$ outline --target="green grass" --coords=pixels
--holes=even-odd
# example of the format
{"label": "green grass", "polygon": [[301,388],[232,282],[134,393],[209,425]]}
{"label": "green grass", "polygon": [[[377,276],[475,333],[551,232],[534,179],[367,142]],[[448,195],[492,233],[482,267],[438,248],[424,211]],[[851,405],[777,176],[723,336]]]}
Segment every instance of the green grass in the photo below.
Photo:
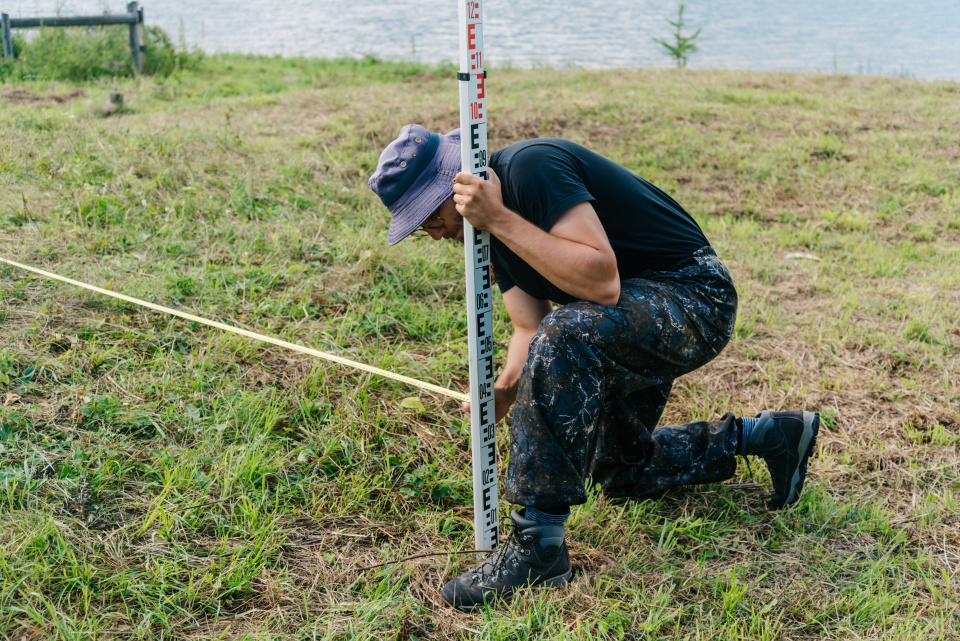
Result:
{"label": "green grass", "polygon": [[[606,154],[671,192],[694,214],[734,275],[742,299],[735,338],[719,359],[677,382],[664,422],[795,407],[821,411],[825,419],[804,497],[796,509],[771,514],[762,507],[766,473],[760,460],[741,466],[733,484],[684,489],[655,501],[613,502],[596,493],[574,512],[569,533],[576,575],[569,589],[523,594],[509,606],[474,615],[457,614],[438,604],[437,587],[471,560],[465,556],[433,556],[365,570],[361,568],[416,554],[471,549],[472,537],[469,430],[456,402],[35,277],[0,265],[0,634],[12,639],[407,639],[444,638],[537,639],[957,639],[960,352],[960,162],[955,145],[957,84],[880,78],[709,71],[502,71],[489,76],[491,148],[533,136],[565,136]],[[408,121],[446,132],[459,124],[453,69],[366,60],[312,60],[223,56],[162,77],[77,84],[24,79],[0,98],[0,256],[462,390],[467,381],[462,258],[459,246],[412,241],[386,247],[387,213],[365,185],[381,150]],[[110,92],[125,94],[125,111],[105,118],[101,106]],[[510,325],[498,306],[495,335],[505,342]],[[400,405],[415,395],[424,409]]]}
{"label": "green grass", "polygon": [[[128,26],[113,26],[54,28],[39,28],[31,38],[16,33],[12,39],[14,61],[0,61],[0,83],[29,80],[88,82],[99,79],[136,76],[137,70],[131,59]],[[166,77],[178,71],[198,68],[204,56],[199,52],[188,52],[185,46],[176,49],[168,35],[159,26],[141,29],[142,44],[144,48],[143,73],[152,76]]]}

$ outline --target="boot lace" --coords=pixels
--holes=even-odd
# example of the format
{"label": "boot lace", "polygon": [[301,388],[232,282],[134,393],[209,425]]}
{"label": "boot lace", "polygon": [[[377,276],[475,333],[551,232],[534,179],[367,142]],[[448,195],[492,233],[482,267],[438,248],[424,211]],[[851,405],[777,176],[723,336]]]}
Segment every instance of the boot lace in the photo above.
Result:
{"label": "boot lace", "polygon": [[515,571],[519,566],[523,556],[530,554],[529,543],[533,541],[533,537],[521,533],[515,523],[498,551],[494,552],[480,563],[470,577],[481,586],[488,585],[506,575],[511,569]]}

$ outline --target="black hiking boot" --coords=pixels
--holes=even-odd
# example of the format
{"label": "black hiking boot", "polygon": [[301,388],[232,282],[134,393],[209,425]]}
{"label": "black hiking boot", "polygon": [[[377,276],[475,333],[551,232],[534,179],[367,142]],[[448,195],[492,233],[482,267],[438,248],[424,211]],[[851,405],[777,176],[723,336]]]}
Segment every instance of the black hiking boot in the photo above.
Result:
{"label": "black hiking boot", "polygon": [[796,411],[778,412],[763,411],[758,416],[758,423],[753,427],[746,444],[745,453],[763,458],[766,462],[773,483],[773,494],[768,503],[769,509],[778,509],[795,503],[799,498],[804,483],[808,459],[813,453],[820,420],[818,413]]}
{"label": "black hiking boot", "polygon": [[513,511],[510,516],[514,525],[500,549],[488,555],[479,565],[448,581],[441,591],[442,598],[449,604],[462,610],[471,610],[501,600],[508,600],[516,590],[526,587],[552,587],[566,585],[573,572],[564,539],[564,527],[555,525],[541,525],[520,515],[518,511]]}

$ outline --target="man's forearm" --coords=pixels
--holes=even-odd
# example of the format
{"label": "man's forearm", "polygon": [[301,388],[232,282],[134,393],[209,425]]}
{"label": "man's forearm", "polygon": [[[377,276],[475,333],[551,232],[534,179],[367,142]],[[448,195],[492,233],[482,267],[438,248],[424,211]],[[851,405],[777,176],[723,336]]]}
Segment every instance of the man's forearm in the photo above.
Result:
{"label": "man's forearm", "polygon": [[509,343],[507,358],[505,365],[495,384],[495,388],[505,394],[511,405],[515,401],[521,374],[528,355],[530,341],[536,332],[536,329],[515,329]]}
{"label": "man's forearm", "polygon": [[620,285],[616,261],[612,254],[572,240],[561,238],[546,232],[514,213],[496,217],[497,225],[489,229],[495,236],[535,270],[553,284],[572,296],[600,304],[615,305],[619,297]]}
{"label": "man's forearm", "polygon": [[458,212],[476,228],[489,231],[542,276],[571,296],[602,305],[616,305],[620,295],[620,282],[616,256],[591,202],[585,200],[571,207],[556,219],[549,231],[544,231],[504,205],[499,178],[493,169],[489,168],[489,181],[468,173],[460,172],[454,181],[454,200]]}

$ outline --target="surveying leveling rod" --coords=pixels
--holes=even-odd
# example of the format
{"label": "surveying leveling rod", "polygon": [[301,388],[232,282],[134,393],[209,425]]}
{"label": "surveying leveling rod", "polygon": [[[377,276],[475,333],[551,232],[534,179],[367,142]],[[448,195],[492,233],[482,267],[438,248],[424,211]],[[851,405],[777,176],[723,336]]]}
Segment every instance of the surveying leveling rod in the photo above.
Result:
{"label": "surveying leveling rod", "polygon": [[[498,498],[495,425],[494,377],[489,232],[475,229],[464,219],[464,240],[467,296],[469,359],[475,538],[476,550],[492,550],[498,546]],[[487,179],[487,147],[485,79],[482,56],[482,13],[481,0],[458,0],[460,69],[458,75],[460,91],[461,170]]]}

